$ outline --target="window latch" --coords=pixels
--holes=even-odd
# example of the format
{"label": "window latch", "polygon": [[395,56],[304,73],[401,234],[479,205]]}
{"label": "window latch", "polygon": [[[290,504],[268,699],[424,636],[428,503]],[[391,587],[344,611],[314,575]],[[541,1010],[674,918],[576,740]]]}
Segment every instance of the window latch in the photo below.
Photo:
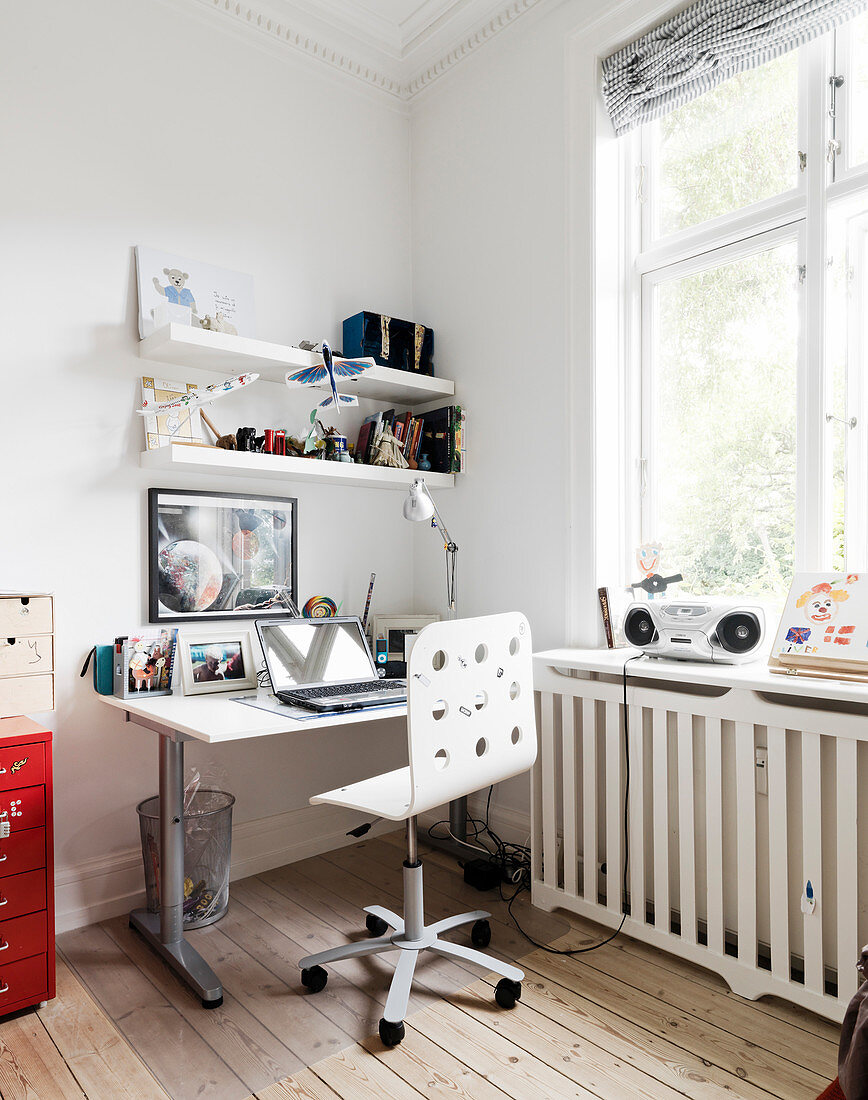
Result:
{"label": "window latch", "polygon": [[825,419],[828,424],[833,421],[837,421],[846,425],[852,430],[856,427],[858,422],[855,416],[850,417],[849,419],[843,418],[831,413],[825,413]]}
{"label": "window latch", "polygon": [[646,167],[644,163],[640,163],[637,167],[638,181],[637,180],[636,199],[640,204],[644,204],[646,200],[645,191]]}
{"label": "window latch", "polygon": [[799,264],[798,267],[798,280],[800,285],[802,285],[806,282],[807,266],[804,264]]}
{"label": "window latch", "polygon": [[799,168],[800,172],[805,172],[807,165],[807,153],[800,150],[798,153],[799,164]]}
{"label": "window latch", "polygon": [[834,164],[836,157],[841,153],[841,142],[834,138],[828,139],[827,148],[827,152],[826,159],[829,164]]}
{"label": "window latch", "polygon": [[644,499],[646,495],[648,486],[648,458],[640,458],[638,461],[639,465],[640,497]]}
{"label": "window latch", "polygon": [[828,113],[830,118],[835,119],[837,108],[837,93],[844,83],[844,77],[840,75],[834,75],[829,78],[830,92],[830,104]]}

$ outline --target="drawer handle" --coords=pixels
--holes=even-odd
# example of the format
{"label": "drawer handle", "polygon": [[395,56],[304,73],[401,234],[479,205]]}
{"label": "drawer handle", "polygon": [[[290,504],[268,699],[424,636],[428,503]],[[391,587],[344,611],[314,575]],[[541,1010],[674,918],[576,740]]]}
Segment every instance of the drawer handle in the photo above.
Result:
{"label": "drawer handle", "polygon": [[9,948],[10,945],[9,945],[8,941],[3,941],[0,945],[0,951],[4,951]]}
{"label": "drawer handle", "polygon": [[0,767],[0,774],[5,774],[7,773],[7,769]]}
{"label": "drawer handle", "polygon": [[4,982],[3,983],[0,987],[0,994],[7,992],[9,990],[9,986],[8,983]]}
{"label": "drawer handle", "polygon": [[9,903],[8,902],[9,898],[0,898],[0,907],[4,906]]}
{"label": "drawer handle", "polygon": [[4,855],[0,855],[0,864],[8,859],[8,854],[2,854]]}

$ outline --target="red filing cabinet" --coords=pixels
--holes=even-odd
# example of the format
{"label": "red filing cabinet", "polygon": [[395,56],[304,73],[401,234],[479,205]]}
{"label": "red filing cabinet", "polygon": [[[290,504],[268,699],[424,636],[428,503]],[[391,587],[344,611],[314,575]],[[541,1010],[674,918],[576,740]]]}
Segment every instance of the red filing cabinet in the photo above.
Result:
{"label": "red filing cabinet", "polygon": [[27,717],[0,718],[0,1016],[55,997],[55,988],[52,733]]}

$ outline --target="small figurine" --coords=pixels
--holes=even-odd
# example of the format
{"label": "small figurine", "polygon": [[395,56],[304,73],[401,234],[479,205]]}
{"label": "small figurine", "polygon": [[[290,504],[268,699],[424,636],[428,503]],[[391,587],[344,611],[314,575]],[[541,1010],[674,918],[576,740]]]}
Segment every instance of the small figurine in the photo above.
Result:
{"label": "small figurine", "polygon": [[205,329],[212,331],[233,335],[238,335],[236,327],[226,320],[224,314],[218,311],[213,319],[208,313],[204,319],[200,320],[200,326]]}
{"label": "small figurine", "polygon": [[389,428],[384,428],[377,440],[374,450],[371,464],[377,466],[383,466],[402,469],[406,469],[409,465],[402,452],[402,444],[394,435]]}

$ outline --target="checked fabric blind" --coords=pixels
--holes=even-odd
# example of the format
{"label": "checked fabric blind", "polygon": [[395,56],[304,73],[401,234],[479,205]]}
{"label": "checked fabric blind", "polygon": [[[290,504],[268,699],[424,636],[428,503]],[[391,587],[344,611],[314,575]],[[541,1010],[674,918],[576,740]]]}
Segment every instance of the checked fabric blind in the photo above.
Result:
{"label": "checked fabric blind", "polygon": [[700,0],[604,60],[602,94],[616,133],[621,135],[648,121],[659,118],[740,72],[756,68],[849,20],[868,7],[868,0]]}

